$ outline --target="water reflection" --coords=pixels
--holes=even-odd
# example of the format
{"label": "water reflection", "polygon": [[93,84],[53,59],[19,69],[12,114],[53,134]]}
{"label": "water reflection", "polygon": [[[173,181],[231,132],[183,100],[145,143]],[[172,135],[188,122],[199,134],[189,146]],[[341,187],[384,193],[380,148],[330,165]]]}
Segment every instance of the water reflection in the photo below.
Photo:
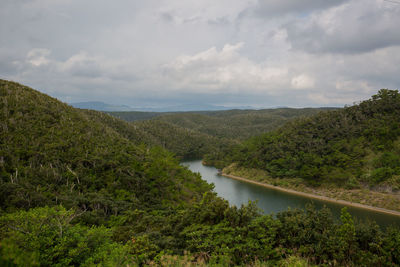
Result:
{"label": "water reflection", "polygon": [[[344,205],[312,199],[301,196],[294,195],[279,191],[236,180],[221,176],[217,174],[217,169],[212,167],[203,166],[200,160],[181,163],[194,172],[199,172],[204,180],[215,185],[214,191],[221,197],[229,201],[230,205],[235,205],[239,207],[243,204],[247,204],[249,200],[254,201],[258,201],[258,206],[265,214],[275,213],[286,210],[289,208],[304,208],[307,203],[313,203],[318,208],[322,208],[324,205],[330,208],[335,217],[339,218],[341,209]],[[380,226],[396,225],[400,226],[400,217],[396,216],[379,213],[354,207],[348,207],[348,211],[355,217],[360,220],[375,220]]]}

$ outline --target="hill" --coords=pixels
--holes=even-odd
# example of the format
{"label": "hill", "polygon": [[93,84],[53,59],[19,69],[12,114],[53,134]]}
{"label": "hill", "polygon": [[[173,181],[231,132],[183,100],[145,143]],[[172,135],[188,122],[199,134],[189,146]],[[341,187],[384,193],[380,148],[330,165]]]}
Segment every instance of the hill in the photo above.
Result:
{"label": "hill", "polygon": [[141,111],[158,112],[163,112],[161,113],[168,112],[174,112],[172,113],[179,112],[195,112],[201,110],[227,110],[231,109],[229,107],[214,105],[205,104],[193,103],[190,103],[186,104],[182,104],[166,106],[152,107],[144,107],[137,109]]}
{"label": "hill", "polygon": [[134,109],[130,107],[125,105],[113,105],[102,102],[96,101],[88,101],[90,102],[85,102],[71,103],[70,105],[76,108],[84,109],[88,109],[100,111],[131,111]]}
{"label": "hill", "polygon": [[[225,138],[219,138],[193,130],[177,126],[173,124],[157,120],[152,120],[136,121],[132,123],[123,121],[114,117],[117,113],[112,113],[114,116],[103,114],[89,110],[83,111],[90,115],[95,113],[95,118],[107,124],[124,137],[137,144],[145,144],[151,147],[158,146],[162,147],[175,154],[178,158],[188,160],[202,158],[205,154],[212,153],[237,144],[234,140],[230,140]],[[133,113],[129,112],[129,114],[136,116],[136,112]]]}
{"label": "hill", "polygon": [[[206,111],[165,113],[149,114],[149,118],[160,121],[165,122],[184,128],[219,138],[223,138],[243,140],[272,130],[284,124],[293,118],[305,116],[310,116],[322,111],[331,110],[336,108],[307,108],[301,109],[281,108],[275,109],[249,110]],[[109,113],[127,121],[134,121],[139,119],[145,114],[139,114],[135,112],[111,112]]]}
{"label": "hill", "polygon": [[[31,208],[37,206],[62,204],[68,208],[77,207],[87,210],[88,217],[97,218],[92,213],[106,216],[139,207],[156,206],[169,201],[176,202],[189,200],[197,194],[197,198],[209,188],[200,178],[181,168],[171,154],[161,149],[140,146],[142,132],[134,129],[124,122],[99,112],[78,110],[31,89],[12,82],[1,81],[1,165],[1,192],[0,207],[5,210],[12,210],[16,208]],[[123,197],[124,200],[118,200],[118,206],[115,199]],[[197,189],[189,190],[185,188],[192,187]]]}
{"label": "hill", "polygon": [[130,122],[144,120],[148,120],[155,117],[162,115],[164,113],[158,112],[153,112],[133,111],[124,111],[116,112],[118,111],[115,111],[111,112],[106,112],[116,117]]}
{"label": "hill", "polygon": [[210,191],[212,187],[201,180],[200,176],[179,165],[177,159],[164,149],[140,144],[141,131],[135,132],[135,126],[99,112],[75,109],[35,90],[16,83],[0,80],[0,266],[7,266],[242,266],[281,266],[317,264],[349,266],[386,266],[400,264],[400,230],[394,229],[383,231],[375,224],[355,224],[349,213],[343,209],[340,222],[335,222],[328,209],[318,211],[309,206],[306,210],[291,210],[272,216],[259,214],[254,203],[239,208],[233,207]]}
{"label": "hill", "polygon": [[224,165],[234,162],[243,167],[264,170],[268,176],[278,178],[302,178],[309,185],[334,184],[340,187],[359,188],[367,184],[372,188],[383,188],[387,191],[396,191],[400,189],[400,95],[398,91],[382,89],[370,99],[353,106],[339,110],[321,113],[311,117],[298,119],[288,123],[279,129],[263,135],[255,137],[247,141],[226,157]]}

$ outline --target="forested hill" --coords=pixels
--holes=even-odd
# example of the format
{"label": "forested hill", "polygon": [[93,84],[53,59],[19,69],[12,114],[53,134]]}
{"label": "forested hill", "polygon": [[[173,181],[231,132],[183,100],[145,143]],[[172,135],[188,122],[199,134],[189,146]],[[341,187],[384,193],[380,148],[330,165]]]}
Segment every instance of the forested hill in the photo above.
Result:
{"label": "forested hill", "polygon": [[180,167],[170,153],[162,149],[140,146],[142,131],[136,131],[125,122],[99,112],[78,110],[27,87],[11,82],[0,80],[1,110],[1,162],[0,208],[4,210],[26,209],[38,206],[61,204],[68,208],[73,207],[88,211],[84,213],[93,221],[102,220],[106,217],[130,209],[159,206],[171,202],[178,203],[199,197],[210,188],[199,177]]}
{"label": "forested hill", "polygon": [[[221,155],[243,140],[275,129],[294,118],[313,115],[323,111],[331,110],[336,108],[306,108],[302,109],[282,108],[276,109],[254,110],[201,111],[191,112],[169,112],[165,113],[132,111],[128,112],[106,112],[129,123],[122,124],[119,119],[116,126],[110,116],[101,116],[103,120],[124,136],[134,141],[139,141],[151,146],[158,145],[172,152],[181,159],[196,159],[203,158],[206,154]],[[91,110],[84,110],[90,114]]]}
{"label": "forested hill", "polygon": [[135,132],[135,127],[103,113],[75,109],[48,96],[16,83],[0,80],[0,266],[306,266],[310,264],[320,264],[332,266],[390,266],[400,264],[400,233],[399,229],[380,230],[376,224],[355,224],[349,213],[343,209],[340,222],[335,222],[328,209],[318,211],[309,206],[306,210],[291,210],[279,213],[276,217],[269,215],[262,216],[254,204],[237,208],[210,192],[211,186],[202,181],[200,176],[179,165],[178,161],[166,150],[145,145],[138,145],[142,131]]}
{"label": "forested hill", "polygon": [[137,121],[133,123],[124,121],[108,114],[90,110],[81,110],[93,119],[101,122],[107,125],[124,137],[136,144],[145,144],[150,147],[158,146],[162,147],[175,154],[180,160],[197,159],[201,158],[206,154],[210,153],[214,151],[218,151],[236,144],[239,142],[225,138],[219,138],[194,130],[183,128],[167,122],[155,120],[151,120]]}
{"label": "forested hill", "polygon": [[276,109],[250,110],[205,111],[191,112],[161,113],[129,112],[110,112],[110,114],[128,121],[134,121],[146,118],[151,118],[155,121],[161,121],[183,128],[188,129],[211,136],[222,138],[244,140],[249,138],[269,131],[277,128],[292,119],[298,117],[314,115],[322,111],[332,110],[336,108],[305,108],[301,109],[285,108],[278,108]]}
{"label": "forested hill", "polygon": [[[265,170],[273,177],[300,177],[312,184],[329,183],[334,183],[340,186],[357,187],[361,184],[384,185],[393,190],[398,190],[400,185],[400,93],[396,90],[382,89],[370,99],[353,106],[340,110],[321,113],[312,117],[294,120],[278,130],[250,139],[225,158],[225,165],[236,161],[240,166]],[[213,161],[211,155],[209,161]]]}

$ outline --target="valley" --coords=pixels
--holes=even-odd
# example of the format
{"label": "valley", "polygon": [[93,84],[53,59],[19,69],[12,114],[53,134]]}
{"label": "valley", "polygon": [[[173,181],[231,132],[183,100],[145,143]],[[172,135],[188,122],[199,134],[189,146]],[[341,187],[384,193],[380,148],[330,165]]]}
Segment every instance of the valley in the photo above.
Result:
{"label": "valley", "polygon": [[[398,179],[399,95],[397,91],[380,91],[369,100],[345,109],[285,109],[254,111],[228,111],[166,114],[146,120],[129,122],[98,111],[77,109],[26,86],[0,79],[1,128],[0,233],[0,265],[123,266],[161,265],[276,266],[301,264],[360,265],[368,266],[375,265],[400,264],[400,229],[396,225],[398,221],[387,215],[363,216],[352,208],[326,207],[316,200],[313,206],[291,194],[279,195],[272,189],[272,198],[262,199],[267,194],[265,188],[222,177],[210,179],[190,170],[207,169],[199,160],[189,163],[190,168],[181,165],[184,161],[203,158],[204,163],[222,169],[226,173],[301,191],[331,188],[335,199],[342,199],[341,193],[347,190],[367,190],[364,204],[379,206],[366,195],[380,194],[393,205],[389,209],[397,210]],[[213,189],[224,178],[224,189],[231,188],[232,199]],[[260,206],[255,202],[249,200],[260,200]]]}

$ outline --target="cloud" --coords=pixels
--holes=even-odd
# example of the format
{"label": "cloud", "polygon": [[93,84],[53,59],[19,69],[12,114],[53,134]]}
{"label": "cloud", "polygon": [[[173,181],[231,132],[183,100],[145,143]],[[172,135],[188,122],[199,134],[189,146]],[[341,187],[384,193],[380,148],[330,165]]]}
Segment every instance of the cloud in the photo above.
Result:
{"label": "cloud", "polygon": [[192,55],[185,55],[179,57],[164,67],[164,73],[166,78],[170,80],[171,86],[180,89],[184,89],[191,88],[198,91],[219,93],[224,92],[237,92],[244,90],[250,94],[262,91],[270,94],[285,84],[288,69],[284,68],[267,66],[265,63],[255,63],[239,53],[245,43],[238,43],[234,45],[227,44],[219,51],[214,46],[202,52]]}
{"label": "cloud", "polygon": [[94,78],[102,76],[106,76],[108,71],[102,70],[101,63],[104,60],[91,56],[90,57],[86,51],[81,51],[74,55],[69,58],[64,62],[58,62],[58,68],[63,72],[67,71],[74,76],[79,76],[83,77]]}
{"label": "cloud", "polygon": [[304,0],[300,1],[286,0],[259,0],[257,4],[253,9],[254,13],[260,16],[267,18],[271,16],[278,16],[287,14],[298,13],[308,13],[315,10],[324,9],[342,4],[348,0],[331,0],[327,1],[315,0]]}
{"label": "cloud", "polygon": [[48,49],[39,48],[35,48],[35,49],[30,50],[27,55],[27,61],[34,66],[39,67],[37,66],[46,65],[49,63],[49,59],[47,58],[50,54],[52,52]]}
{"label": "cloud", "polygon": [[3,0],[0,12],[0,65],[0,77],[24,83],[60,99],[75,102],[97,100],[111,103],[141,106],[190,103],[205,103],[237,105],[252,105],[256,107],[342,105],[367,98],[381,88],[400,88],[400,50],[398,25],[400,25],[400,5],[380,0],[305,0],[301,1],[281,0],[206,0],[202,1],[158,0],[137,1],[121,0],[117,4],[104,0],[98,0],[94,6],[92,2],[75,0],[45,0],[25,1]]}
{"label": "cloud", "polygon": [[288,40],[291,44],[293,48],[311,53],[363,53],[381,48],[400,45],[400,32],[398,26],[400,23],[400,6],[398,5],[389,7],[385,4],[372,0],[354,0],[343,5],[318,12],[309,17],[297,19],[293,21],[285,26],[288,36]]}
{"label": "cloud", "polygon": [[315,84],[315,80],[313,78],[306,74],[302,74],[292,78],[291,83],[292,87],[296,89],[307,89],[313,88]]}

